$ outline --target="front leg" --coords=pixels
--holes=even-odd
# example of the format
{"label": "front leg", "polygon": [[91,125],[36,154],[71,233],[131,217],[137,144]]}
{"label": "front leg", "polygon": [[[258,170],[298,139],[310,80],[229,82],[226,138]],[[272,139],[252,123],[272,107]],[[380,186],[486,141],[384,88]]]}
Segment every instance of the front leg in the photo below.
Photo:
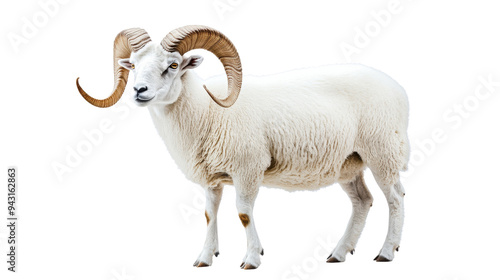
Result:
{"label": "front leg", "polygon": [[205,190],[206,194],[206,208],[205,215],[207,222],[207,231],[205,243],[202,251],[193,266],[198,267],[204,267],[212,265],[212,259],[214,254],[217,257],[219,253],[218,244],[217,219],[217,214],[223,191],[223,186],[219,185],[218,187],[214,188],[208,188]]}
{"label": "front leg", "polygon": [[243,269],[255,269],[261,264],[260,257],[264,253],[256,230],[253,212],[254,203],[258,193],[259,188],[258,184],[249,180],[237,180],[240,182],[235,182],[236,196],[236,204],[240,220],[245,228],[247,239],[247,252],[240,266]]}

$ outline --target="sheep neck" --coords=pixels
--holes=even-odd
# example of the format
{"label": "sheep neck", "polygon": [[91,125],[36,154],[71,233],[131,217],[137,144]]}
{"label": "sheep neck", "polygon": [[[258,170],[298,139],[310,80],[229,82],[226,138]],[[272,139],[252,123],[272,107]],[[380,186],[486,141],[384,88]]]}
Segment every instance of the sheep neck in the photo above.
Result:
{"label": "sheep neck", "polygon": [[155,126],[157,130],[164,142],[171,156],[182,171],[189,177],[191,172],[189,167],[193,158],[197,153],[199,148],[209,132],[211,123],[209,118],[210,98],[203,88],[201,79],[194,73],[187,71],[181,79],[182,87],[180,97],[174,103],[167,105],[153,105],[148,107]]}

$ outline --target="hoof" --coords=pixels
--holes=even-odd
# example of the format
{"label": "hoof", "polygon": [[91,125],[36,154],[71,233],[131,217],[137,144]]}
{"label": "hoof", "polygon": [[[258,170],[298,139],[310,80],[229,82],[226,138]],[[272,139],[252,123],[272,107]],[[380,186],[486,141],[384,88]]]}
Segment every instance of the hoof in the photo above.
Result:
{"label": "hoof", "polygon": [[208,267],[209,265],[203,262],[196,261],[193,265],[195,267]]}
{"label": "hoof", "polygon": [[350,251],[351,255],[353,255],[355,251],[355,249],[353,249]]}
{"label": "hoof", "polygon": [[255,269],[258,268],[250,264],[246,264],[243,268],[244,270],[248,270]]}
{"label": "hoof", "polygon": [[389,262],[392,261],[383,256],[379,255],[377,255],[374,259],[374,261],[379,262]]}
{"label": "hoof", "polygon": [[240,265],[240,268],[244,269],[243,268],[245,264],[243,261]]}
{"label": "hoof", "polygon": [[398,252],[399,252],[399,246],[396,247],[398,248],[394,249]]}
{"label": "hoof", "polygon": [[264,249],[262,249],[260,254],[263,256],[264,254]]}
{"label": "hoof", "polygon": [[329,257],[326,262],[329,263],[340,263],[341,261],[334,257]]}
{"label": "hoof", "polygon": [[215,257],[218,257],[219,253],[220,252],[216,252],[214,253]]}

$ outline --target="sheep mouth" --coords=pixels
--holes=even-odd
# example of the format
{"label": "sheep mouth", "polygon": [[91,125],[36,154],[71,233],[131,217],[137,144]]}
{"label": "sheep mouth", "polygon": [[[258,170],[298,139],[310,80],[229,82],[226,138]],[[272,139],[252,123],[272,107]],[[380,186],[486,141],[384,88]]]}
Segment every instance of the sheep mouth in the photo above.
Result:
{"label": "sheep mouth", "polygon": [[148,102],[150,101],[155,97],[153,97],[149,99],[142,99],[138,97],[137,98],[136,96],[135,101],[139,103],[143,103],[143,104]]}

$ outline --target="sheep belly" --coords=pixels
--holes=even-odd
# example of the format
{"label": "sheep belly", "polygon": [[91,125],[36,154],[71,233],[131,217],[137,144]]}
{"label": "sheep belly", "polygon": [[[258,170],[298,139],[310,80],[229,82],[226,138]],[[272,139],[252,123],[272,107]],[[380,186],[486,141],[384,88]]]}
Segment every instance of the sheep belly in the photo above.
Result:
{"label": "sheep belly", "polygon": [[263,185],[267,187],[284,189],[289,191],[304,190],[314,190],[331,185],[338,182],[342,183],[351,181],[366,167],[360,156],[355,151],[344,160],[339,173],[335,171],[332,165],[326,167],[324,166],[308,166],[301,170],[286,168],[273,158],[272,158],[270,167],[265,171],[264,176]]}

